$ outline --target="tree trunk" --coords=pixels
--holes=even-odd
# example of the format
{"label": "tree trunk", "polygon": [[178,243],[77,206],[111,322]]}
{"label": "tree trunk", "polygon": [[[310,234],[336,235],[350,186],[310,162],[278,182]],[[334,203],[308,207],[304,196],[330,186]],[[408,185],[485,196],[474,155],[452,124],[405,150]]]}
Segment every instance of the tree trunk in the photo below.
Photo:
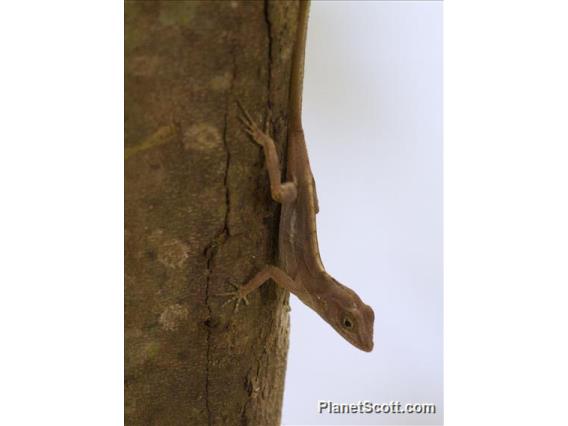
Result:
{"label": "tree trunk", "polygon": [[235,100],[240,100],[260,123],[271,109],[271,131],[285,160],[286,120],[290,71],[298,8],[297,1],[126,1],[125,6],[125,421],[129,425],[277,425],[280,421],[289,329],[288,294],[270,282],[251,294],[249,306],[241,306],[237,312],[217,294],[233,290],[230,283],[244,283],[266,263],[275,263],[279,208],[271,199],[262,150],[242,131]]}

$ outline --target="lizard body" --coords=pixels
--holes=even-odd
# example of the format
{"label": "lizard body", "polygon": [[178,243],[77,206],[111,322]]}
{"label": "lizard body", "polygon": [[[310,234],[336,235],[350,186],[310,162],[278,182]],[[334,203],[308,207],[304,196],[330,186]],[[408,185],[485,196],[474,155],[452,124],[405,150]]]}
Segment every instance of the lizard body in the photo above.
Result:
{"label": "lizard body", "polygon": [[268,126],[264,132],[260,130],[245,109],[239,104],[243,113],[242,119],[246,131],[256,143],[263,147],[271,186],[272,199],[282,204],[279,231],[279,267],[270,265],[265,267],[243,286],[236,286],[238,291],[222,295],[233,295],[236,300],[235,310],[242,299],[247,304],[247,295],[270,279],[294,294],[305,304],[314,310],[342,336],[357,348],[366,351],[371,351],[373,347],[373,334],[374,312],[368,305],[364,304],[356,293],[338,282],[326,272],[320,257],[316,229],[316,215],[319,210],[315,184],[310,165],[301,122],[302,87],[309,1],[300,0],[300,6],[296,44],[294,51],[290,89],[288,121],[288,141],[286,181],[282,183],[278,157],[274,142],[268,135]]}

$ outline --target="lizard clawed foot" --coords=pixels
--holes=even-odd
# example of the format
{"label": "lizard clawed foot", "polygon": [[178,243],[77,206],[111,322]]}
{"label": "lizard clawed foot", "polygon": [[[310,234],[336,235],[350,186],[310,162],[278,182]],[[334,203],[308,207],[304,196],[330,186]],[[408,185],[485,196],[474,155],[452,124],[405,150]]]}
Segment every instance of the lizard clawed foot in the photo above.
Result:
{"label": "lizard clawed foot", "polygon": [[250,115],[238,100],[237,103],[242,113],[243,114],[238,116],[240,121],[243,123],[245,132],[252,137],[252,138],[258,145],[263,146],[265,142],[271,138],[268,135],[269,123],[270,111],[266,118],[265,127],[265,132],[262,131],[256,124]]}
{"label": "lizard clawed foot", "polygon": [[230,296],[230,298],[221,305],[222,307],[234,301],[235,303],[234,312],[237,312],[240,304],[242,302],[246,305],[250,304],[248,300],[246,294],[243,294],[242,286],[236,284],[232,282],[229,282],[236,290],[232,292],[227,292],[216,294],[214,295],[223,297]]}

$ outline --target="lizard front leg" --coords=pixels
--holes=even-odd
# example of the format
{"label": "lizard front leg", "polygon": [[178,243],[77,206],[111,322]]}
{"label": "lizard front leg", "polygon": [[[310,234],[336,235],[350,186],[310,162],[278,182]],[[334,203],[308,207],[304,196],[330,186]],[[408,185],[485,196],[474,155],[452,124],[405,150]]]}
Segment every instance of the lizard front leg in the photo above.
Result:
{"label": "lizard front leg", "polygon": [[245,127],[245,131],[250,135],[257,144],[263,147],[266,165],[268,171],[271,189],[272,198],[279,203],[289,203],[294,201],[297,196],[297,188],[295,182],[281,182],[281,174],[278,156],[274,141],[268,134],[268,119],[265,126],[265,131],[260,130],[243,106],[238,101],[238,104],[243,114],[240,118]]}
{"label": "lizard front leg", "polygon": [[240,286],[233,284],[236,288],[237,291],[217,294],[217,296],[233,296],[225,304],[236,301],[234,310],[236,312],[241,301],[248,305],[247,296],[253,291],[265,283],[268,279],[272,279],[280,286],[295,294],[300,287],[291,277],[278,267],[269,265],[265,267],[260,271],[250,280],[244,285]]}

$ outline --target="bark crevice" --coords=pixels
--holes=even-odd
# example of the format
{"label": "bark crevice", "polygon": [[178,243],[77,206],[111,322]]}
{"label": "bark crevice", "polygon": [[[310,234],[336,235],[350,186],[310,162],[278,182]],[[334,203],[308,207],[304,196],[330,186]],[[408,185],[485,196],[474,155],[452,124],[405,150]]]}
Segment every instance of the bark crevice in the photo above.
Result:
{"label": "bark crevice", "polygon": [[272,79],[273,57],[273,44],[272,27],[272,23],[270,15],[270,0],[264,0],[264,17],[266,25],[267,39],[268,39],[267,46],[268,55],[267,88],[267,102],[269,110],[272,108]]}
{"label": "bark crevice", "polygon": [[232,67],[229,87],[225,95],[225,108],[223,122],[222,140],[225,153],[225,166],[223,178],[225,209],[223,228],[213,239],[205,250],[207,266],[206,295],[205,303],[208,311],[208,319],[206,320],[207,330],[206,370],[205,385],[205,402],[208,421],[208,425],[212,425],[212,416],[209,398],[209,388],[211,355],[211,344],[213,329],[213,310],[210,304],[210,297],[211,277],[215,272],[215,257],[222,244],[231,236],[229,222],[231,210],[231,198],[229,182],[229,173],[231,161],[231,154],[228,139],[229,116],[234,83],[236,79],[236,58],[234,46],[230,49]]}

